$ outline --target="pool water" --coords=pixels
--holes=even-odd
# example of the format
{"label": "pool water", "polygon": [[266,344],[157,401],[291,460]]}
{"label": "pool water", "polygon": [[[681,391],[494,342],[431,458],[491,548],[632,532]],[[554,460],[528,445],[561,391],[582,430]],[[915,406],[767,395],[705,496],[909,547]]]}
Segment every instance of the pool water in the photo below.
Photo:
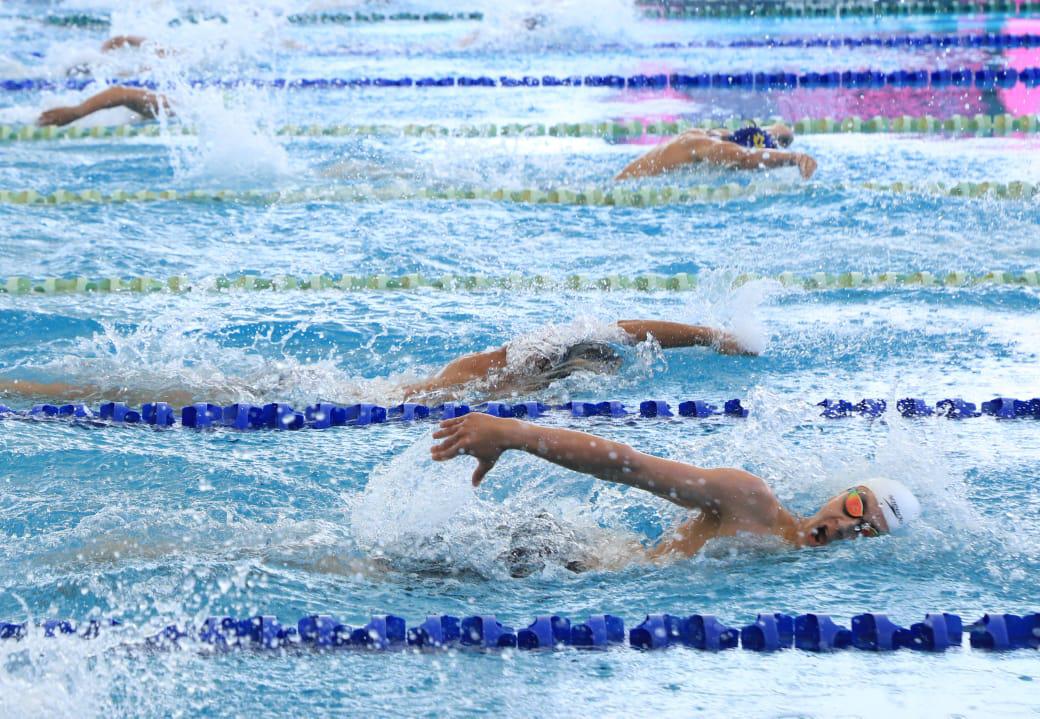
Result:
{"label": "pool water", "polygon": [[[759,357],[724,357],[702,350],[628,349],[619,376],[573,375],[524,400],[742,400],[748,418],[577,419],[554,413],[542,422],[594,432],[656,454],[709,466],[735,465],[763,475],[792,509],[808,514],[833,493],[877,474],[901,478],[920,495],[925,516],[906,534],[798,552],[767,542],[719,541],[694,558],[660,566],[623,562],[635,543],[651,544],[683,515],[673,505],[521,456],[507,455],[477,492],[469,487],[470,459],[435,465],[429,458],[431,423],[300,432],[164,431],[59,422],[0,420],[0,619],[113,618],[124,624],[96,639],[0,641],[0,712],[5,716],[374,714],[378,716],[660,714],[824,716],[1037,714],[1035,652],[989,655],[964,648],[940,656],[725,652],[413,653],[145,651],[138,644],[168,624],[199,625],[209,615],[277,614],[284,622],[322,612],[359,626],[372,614],[493,613],[517,627],[544,613],[621,615],[631,626],[649,612],[711,613],[738,627],[762,612],[827,612],[843,622],[863,611],[883,611],[904,625],[938,609],[973,620],[985,613],[1038,611],[1040,427],[1034,420],[861,418],[823,419],[814,403],[826,398],[963,398],[1037,397],[1040,294],[1036,287],[986,286],[807,290],[764,279],[733,286],[738,274],[1027,270],[1040,266],[1037,201],[876,192],[862,183],[1040,182],[1039,136],[849,135],[798,137],[794,147],[817,157],[820,170],[803,185],[792,168],[751,176],[700,169],[631,186],[757,183],[786,190],[732,201],[639,208],[581,207],[436,200],[357,203],[167,202],[46,206],[0,204],[0,276],[61,277],[371,274],[588,276],[693,273],[700,279],[693,291],[461,290],[0,295],[0,377],[93,386],[92,402],[116,395],[177,392],[212,402],[397,402],[402,382],[416,380],[460,355],[538,334],[547,324],[570,336],[619,319],[650,318],[723,325],[764,348]],[[198,128],[198,135],[4,143],[0,190],[288,190],[383,183],[435,187],[611,187],[613,175],[648,144],[587,138],[282,137],[274,129],[285,124],[584,122],[713,118],[1036,112],[1040,93],[966,90],[622,91],[603,88],[396,88],[279,90],[190,88],[186,79],[745,71],[983,67],[1018,62],[1021,49],[653,48],[654,43],[727,41],[744,38],[1038,31],[1028,20],[984,16],[851,20],[651,22],[624,4],[538,3],[505,11],[491,3],[432,9],[483,10],[484,22],[293,26],[281,12],[315,9],[243,3],[220,9],[229,21],[167,26],[177,4],[140,8],[15,2],[0,17],[1,62],[9,78],[63,78],[67,67],[88,61],[102,78],[125,74],[171,82],[179,122]],[[45,108],[86,98],[89,89],[0,93],[0,124],[29,123]],[[143,33],[178,51],[165,58],[96,52],[106,35]],[[567,545],[517,578],[503,558],[518,543],[558,540]],[[109,13],[111,28],[66,28],[39,23],[45,13]],[[614,568],[574,574],[566,562],[590,554],[617,560]],[[130,114],[111,109],[80,123],[118,125]],[[4,396],[3,403],[25,408],[38,398]]]}

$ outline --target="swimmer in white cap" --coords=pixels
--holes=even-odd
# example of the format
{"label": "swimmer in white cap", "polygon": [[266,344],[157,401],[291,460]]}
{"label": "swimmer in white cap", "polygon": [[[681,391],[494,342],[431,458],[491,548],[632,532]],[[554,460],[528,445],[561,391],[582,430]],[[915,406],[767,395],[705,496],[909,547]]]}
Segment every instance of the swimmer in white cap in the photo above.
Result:
{"label": "swimmer in white cap", "polygon": [[873,537],[898,531],[921,514],[920,502],[904,484],[891,479],[875,479],[856,485],[826,501],[814,515],[801,519],[783,506],[763,479],[737,468],[705,468],[641,453],[629,446],[589,434],[481,414],[473,414],[443,421],[433,437],[441,441],[430,449],[433,460],[444,461],[466,454],[479,460],[471,481],[477,487],[506,450],[520,450],[575,471],[643,490],[696,512],[649,550],[650,559],[694,555],[711,539],[747,534],[776,536],[797,547],[821,547],[838,540]]}

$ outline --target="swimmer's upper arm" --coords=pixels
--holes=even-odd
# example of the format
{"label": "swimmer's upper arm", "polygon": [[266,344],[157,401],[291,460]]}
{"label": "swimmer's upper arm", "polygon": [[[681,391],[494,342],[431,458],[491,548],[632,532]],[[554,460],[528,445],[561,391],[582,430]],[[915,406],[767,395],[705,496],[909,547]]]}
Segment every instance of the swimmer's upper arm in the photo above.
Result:
{"label": "swimmer's upper arm", "polygon": [[722,519],[728,519],[762,510],[768,512],[776,500],[762,478],[737,468],[707,468],[632,451],[636,454],[629,460],[633,481],[625,483],[644,489],[681,506],[699,509],[709,515]]}
{"label": "swimmer's upper arm", "polygon": [[675,322],[648,320],[620,320],[616,324],[637,342],[645,342],[651,334],[663,349],[696,346],[708,346],[725,336],[723,332],[710,327]]}
{"label": "swimmer's upper arm", "polygon": [[748,148],[729,142],[715,141],[710,144],[699,145],[697,152],[702,159],[713,164],[730,168],[751,170],[756,169],[782,167],[796,164],[798,153],[775,149],[756,149]]}
{"label": "swimmer's upper arm", "polygon": [[662,143],[627,165],[614,179],[620,180],[657,175],[697,161],[703,157],[701,148],[711,145],[725,144],[699,133],[685,133]]}

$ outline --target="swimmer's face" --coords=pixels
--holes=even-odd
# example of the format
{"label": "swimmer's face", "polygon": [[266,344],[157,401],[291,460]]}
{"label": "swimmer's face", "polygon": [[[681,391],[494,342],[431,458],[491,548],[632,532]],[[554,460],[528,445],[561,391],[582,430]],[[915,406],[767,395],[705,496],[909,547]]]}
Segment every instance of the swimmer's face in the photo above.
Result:
{"label": "swimmer's face", "polygon": [[778,146],[782,148],[787,148],[794,142],[794,134],[791,128],[782,123],[775,123],[766,129],[774,139]]}
{"label": "swimmer's face", "polygon": [[862,517],[854,517],[848,510],[849,491],[845,491],[827,501],[816,514],[805,522],[806,532],[805,539],[808,546],[823,546],[839,540],[855,539],[861,536],[874,536],[888,532],[888,526],[880,510],[875,495],[864,486],[857,486],[856,489],[862,501],[863,509]]}

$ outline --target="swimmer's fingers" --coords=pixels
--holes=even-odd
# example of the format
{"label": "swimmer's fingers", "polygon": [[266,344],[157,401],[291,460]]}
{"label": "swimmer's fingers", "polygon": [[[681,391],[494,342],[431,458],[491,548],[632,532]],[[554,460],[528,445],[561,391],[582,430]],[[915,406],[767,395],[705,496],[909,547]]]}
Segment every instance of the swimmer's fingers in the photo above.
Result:
{"label": "swimmer's fingers", "polygon": [[433,433],[432,437],[435,439],[440,439],[453,436],[462,430],[462,418],[460,417],[441,422],[440,428]]}
{"label": "swimmer's fingers", "polygon": [[486,475],[495,466],[495,461],[492,460],[480,459],[477,467],[472,476],[472,483],[474,487],[478,487],[481,483]]}
{"label": "swimmer's fingers", "polygon": [[797,164],[803,179],[807,180],[811,178],[817,169],[817,162],[810,156],[805,154],[801,154],[798,159]]}
{"label": "swimmer's fingers", "polygon": [[431,447],[431,457],[436,461],[445,461],[466,453],[463,445],[465,440],[461,437],[455,436],[441,443]]}

